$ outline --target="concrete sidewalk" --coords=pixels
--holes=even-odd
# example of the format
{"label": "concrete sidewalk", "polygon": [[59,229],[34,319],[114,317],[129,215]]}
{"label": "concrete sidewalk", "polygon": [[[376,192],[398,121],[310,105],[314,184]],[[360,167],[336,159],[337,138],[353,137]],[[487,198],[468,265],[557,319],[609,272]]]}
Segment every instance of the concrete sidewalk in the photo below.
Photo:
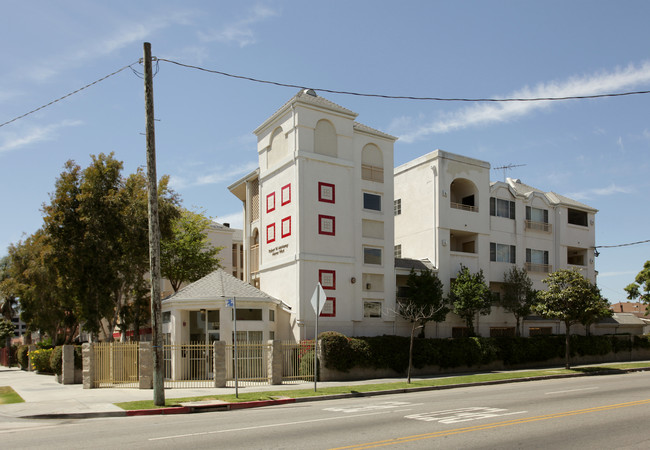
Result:
{"label": "concrete sidewalk", "polygon": [[[68,418],[123,417],[127,415],[161,414],[161,409],[128,413],[113,403],[153,399],[153,390],[108,388],[98,389],[83,389],[81,384],[63,385],[58,383],[53,375],[46,375],[23,371],[17,368],[8,368],[0,366],[0,386],[10,386],[26,401],[22,403],[0,405],[0,417],[17,418]],[[164,412],[168,414],[196,412],[208,410],[232,409],[298,401],[315,401],[320,397],[310,397],[302,399],[282,401],[235,403],[231,404],[216,401],[202,402],[175,409],[166,407]],[[165,389],[165,399],[201,396],[235,394],[235,388],[209,388]],[[239,388],[239,393],[305,389],[313,389],[313,382],[293,385],[265,385]],[[382,383],[405,382],[404,378],[376,379],[358,381],[328,382],[318,382],[318,388],[337,386],[350,386]],[[469,374],[465,373],[428,377],[419,377],[414,379],[446,378]],[[584,376],[583,374],[542,376],[544,379],[572,376]],[[631,369],[626,371],[641,371],[650,370],[650,360],[645,368]],[[338,396],[327,396],[327,398],[337,398],[349,397],[356,394],[346,394]],[[467,385],[448,385],[440,388],[462,387]],[[504,380],[497,382],[478,383],[491,384],[509,382]],[[385,393],[403,392],[402,388]],[[531,380],[520,378],[511,382]]]}

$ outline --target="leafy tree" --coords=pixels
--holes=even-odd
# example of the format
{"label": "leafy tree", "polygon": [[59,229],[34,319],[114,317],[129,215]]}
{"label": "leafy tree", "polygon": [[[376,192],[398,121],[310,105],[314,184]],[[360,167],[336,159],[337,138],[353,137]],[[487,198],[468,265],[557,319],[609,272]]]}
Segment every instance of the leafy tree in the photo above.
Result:
{"label": "leafy tree", "polygon": [[[9,321],[13,318],[16,312],[18,301],[16,297],[8,288],[6,292],[2,285],[6,279],[8,284],[10,278],[9,271],[10,257],[7,255],[0,259],[0,316]],[[9,348],[12,334],[7,336],[5,346]]]}
{"label": "leafy tree", "polygon": [[[650,261],[645,261],[643,268],[635,277],[635,282],[630,284],[624,288],[628,295],[627,299],[633,300],[637,299],[646,304],[646,305],[650,305]],[[646,315],[650,314],[650,309],[646,307]]]}
{"label": "leafy tree", "polygon": [[201,213],[183,210],[178,218],[173,221],[171,237],[161,242],[161,275],[169,280],[176,293],[183,283],[195,281],[207,275],[219,267],[219,260],[217,256],[221,248],[213,247],[207,236],[207,231],[212,221]]}
{"label": "leafy tree", "polygon": [[11,344],[11,337],[14,337],[15,328],[14,324],[9,320],[4,320],[0,321],[0,342],[4,342],[3,347],[9,348]]}
{"label": "leafy tree", "polygon": [[503,296],[500,302],[504,309],[514,315],[516,322],[516,336],[521,336],[521,319],[527,316],[531,313],[533,307],[537,300],[537,293],[532,287],[533,283],[525,269],[514,266],[504,274]]}
{"label": "leafy tree", "polygon": [[534,310],[544,317],[564,322],[566,332],[565,337],[565,368],[570,369],[570,326],[579,323],[590,323],[598,318],[602,311],[602,299],[599,289],[577,271],[573,270],[562,269],[552,273],[543,281],[548,287],[538,293],[539,302],[535,305]]}
{"label": "leafy tree", "polygon": [[449,295],[449,301],[453,308],[453,312],[465,320],[470,335],[475,335],[474,324],[474,319],[477,314],[486,315],[490,314],[493,297],[485,281],[482,269],[478,273],[472,274],[466,266],[461,265],[461,268],[456,277],[451,283]]}
{"label": "leafy tree", "polygon": [[412,359],[413,348],[415,333],[416,329],[421,328],[423,334],[426,323],[431,320],[438,322],[444,321],[450,309],[446,305],[443,295],[443,285],[438,276],[429,270],[425,270],[418,274],[412,269],[407,281],[408,293],[407,297],[400,301],[396,314],[401,317],[411,322],[411,327],[409,351],[409,363],[407,373],[407,383],[411,383]]}
{"label": "leafy tree", "polygon": [[613,311],[611,310],[609,301],[601,295],[600,289],[593,283],[591,287],[593,291],[593,303],[589,307],[584,310],[581,318],[580,323],[585,326],[586,335],[590,335],[591,333],[590,329],[592,324],[597,322],[602,319],[613,315]]}

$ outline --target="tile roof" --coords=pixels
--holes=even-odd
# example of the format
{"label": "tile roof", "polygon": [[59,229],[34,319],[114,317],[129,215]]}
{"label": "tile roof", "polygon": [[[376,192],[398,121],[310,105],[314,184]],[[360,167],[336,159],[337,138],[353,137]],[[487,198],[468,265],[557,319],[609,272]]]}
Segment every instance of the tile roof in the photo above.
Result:
{"label": "tile roof", "polygon": [[[560,204],[566,206],[574,207],[593,211],[597,211],[596,209],[590,206],[554,192],[546,192],[531,186],[522,183],[519,179],[507,178],[507,185],[513,189],[517,195],[521,195],[527,197],[533,193],[537,193],[542,195],[552,204],[556,205]],[[490,184],[493,186],[499,183],[495,182]]]}
{"label": "tile roof", "polygon": [[435,270],[433,265],[428,259],[418,260],[420,259],[400,258],[395,258],[395,268],[411,269],[418,270]]}
{"label": "tile roof", "polygon": [[388,134],[372,128],[368,126],[355,121],[353,124],[353,128],[356,130],[376,135],[392,140],[397,140],[398,138],[394,136]]}
{"label": "tile roof", "polygon": [[226,272],[222,268],[217,270],[202,278],[186,286],[170,296],[164,299],[163,302],[204,300],[225,299],[235,297],[239,299],[277,302],[277,300],[249,284],[234,277]]}

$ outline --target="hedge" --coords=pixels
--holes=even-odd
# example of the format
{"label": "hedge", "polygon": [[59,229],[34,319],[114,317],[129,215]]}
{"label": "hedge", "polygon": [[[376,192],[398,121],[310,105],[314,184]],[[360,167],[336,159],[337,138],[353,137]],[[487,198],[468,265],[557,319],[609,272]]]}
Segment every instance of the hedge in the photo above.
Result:
{"label": "hedge", "polygon": [[[563,358],[565,351],[565,336],[561,335],[526,337],[505,337],[493,338],[473,337],[454,339],[423,339],[419,338],[414,341],[413,364],[415,368],[422,368],[426,366],[438,366],[442,368],[452,368],[488,364],[494,361],[502,361],[506,366],[524,363],[540,363],[556,358]],[[405,373],[408,367],[409,337],[387,335],[374,337],[362,337],[350,338],[336,332],[324,332],[318,336],[322,341],[322,353],[325,367],[343,372],[347,372],[354,367],[381,369],[391,369],[399,373]],[[629,351],[633,348],[650,348],[650,336],[637,336],[632,339],[628,336],[588,336],[572,335],[570,346],[571,356],[604,355],[613,352]]]}

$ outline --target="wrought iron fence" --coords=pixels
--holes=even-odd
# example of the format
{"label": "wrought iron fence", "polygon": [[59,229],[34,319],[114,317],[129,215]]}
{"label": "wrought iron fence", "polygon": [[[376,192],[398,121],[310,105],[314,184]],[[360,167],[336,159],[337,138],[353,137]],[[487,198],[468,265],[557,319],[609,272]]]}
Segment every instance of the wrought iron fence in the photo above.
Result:
{"label": "wrought iron fence", "polygon": [[139,366],[138,362],[139,348],[139,343],[98,343],[94,344],[94,364],[95,368],[93,384],[95,388],[117,387],[122,388],[139,387]]}
{"label": "wrought iron fence", "polygon": [[[237,381],[239,385],[248,386],[259,385],[269,384],[268,367],[268,356],[272,345],[266,342],[244,341],[242,342],[237,342]],[[226,378],[228,386],[235,386],[235,346],[229,343],[226,347],[227,362],[226,360]]]}
{"label": "wrought iron fence", "polygon": [[314,340],[304,340],[300,342],[288,341],[282,341],[283,367],[282,383],[297,383],[309,381],[313,381],[314,377],[314,363],[313,359],[314,349]]}
{"label": "wrought iron fence", "polygon": [[178,344],[164,345],[163,349],[164,371],[164,384],[165,388],[189,388],[214,387],[214,364],[213,345],[201,342],[196,342],[187,344]]}

